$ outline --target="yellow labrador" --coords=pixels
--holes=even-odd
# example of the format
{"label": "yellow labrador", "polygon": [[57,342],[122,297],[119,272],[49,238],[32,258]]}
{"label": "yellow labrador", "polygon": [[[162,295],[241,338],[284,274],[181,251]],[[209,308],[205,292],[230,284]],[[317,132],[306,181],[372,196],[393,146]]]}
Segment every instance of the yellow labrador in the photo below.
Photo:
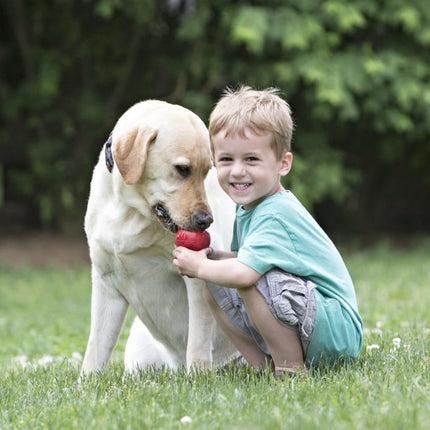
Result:
{"label": "yellow labrador", "polygon": [[211,162],[208,132],[203,122],[192,112],[180,106],[156,100],[148,100],[134,105],[121,116],[102,152],[94,170],[85,223],[92,264],[92,293],[90,334],[82,369],[83,374],[104,368],[107,364],[120,334],[129,305],[138,313],[126,345],[125,364],[127,369],[150,366],[166,366],[172,368],[223,364],[238,353],[216,324],[203,299],[202,281],[179,276],[176,268],[172,263],[175,232],[180,228],[191,230],[203,230],[209,227],[214,248],[228,249],[232,231],[234,208],[230,200],[219,187]]}

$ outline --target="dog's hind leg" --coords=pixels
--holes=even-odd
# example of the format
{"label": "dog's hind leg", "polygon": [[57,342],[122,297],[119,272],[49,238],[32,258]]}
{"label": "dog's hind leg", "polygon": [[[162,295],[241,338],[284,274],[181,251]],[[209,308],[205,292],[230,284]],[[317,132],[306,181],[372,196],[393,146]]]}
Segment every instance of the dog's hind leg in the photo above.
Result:
{"label": "dog's hind leg", "polygon": [[128,307],[128,303],[122,295],[112,287],[105,285],[101,278],[93,274],[93,283],[91,307],[91,326],[88,344],[84,358],[82,369],[82,374],[87,374],[94,371],[100,370],[106,366],[110,358],[123,326]]}
{"label": "dog's hind leg", "polygon": [[187,369],[189,370],[194,367],[201,368],[210,368],[212,365],[212,359],[213,339],[216,323],[203,297],[204,282],[198,279],[184,277],[187,289],[189,309],[189,319],[188,336],[186,358]]}
{"label": "dog's hind leg", "polygon": [[136,317],[130,329],[130,333],[125,347],[124,360],[125,370],[130,373],[149,368],[161,368],[163,367],[176,370],[181,365],[186,365],[182,362],[170,351],[168,351],[164,344],[156,340],[148,329],[138,317]]}

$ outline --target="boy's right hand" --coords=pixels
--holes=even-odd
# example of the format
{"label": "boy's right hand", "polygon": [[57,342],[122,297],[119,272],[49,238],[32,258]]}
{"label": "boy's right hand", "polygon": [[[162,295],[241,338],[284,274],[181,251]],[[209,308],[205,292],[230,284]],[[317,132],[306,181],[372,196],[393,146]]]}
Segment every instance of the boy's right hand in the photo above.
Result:
{"label": "boy's right hand", "polygon": [[200,265],[203,260],[207,260],[208,256],[208,252],[210,248],[206,248],[199,251],[194,251],[184,247],[180,246],[174,248],[173,253],[173,264],[178,267],[179,274],[182,276],[187,276],[193,278],[198,277],[198,272]]}

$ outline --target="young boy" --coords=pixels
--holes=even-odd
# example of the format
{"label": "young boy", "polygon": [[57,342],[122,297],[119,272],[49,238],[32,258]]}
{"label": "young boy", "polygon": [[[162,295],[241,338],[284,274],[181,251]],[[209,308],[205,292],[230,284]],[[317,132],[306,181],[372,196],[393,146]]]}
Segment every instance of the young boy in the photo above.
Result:
{"label": "young boy", "polygon": [[318,364],[321,359],[331,363],[343,358],[355,358],[362,347],[362,322],[359,315],[353,283],[341,257],[331,240],[291,192],[284,189],[279,179],[289,173],[293,162],[290,148],[293,126],[289,105],[279,96],[276,89],[257,91],[245,86],[235,92],[227,90],[211,114],[209,127],[214,161],[220,185],[237,205],[231,253],[208,249],[197,252],[180,247],[173,250],[174,262],[181,274],[206,280],[207,286],[205,296],[217,322],[249,363],[256,368],[264,368],[269,364],[277,377],[284,373],[293,374]]}

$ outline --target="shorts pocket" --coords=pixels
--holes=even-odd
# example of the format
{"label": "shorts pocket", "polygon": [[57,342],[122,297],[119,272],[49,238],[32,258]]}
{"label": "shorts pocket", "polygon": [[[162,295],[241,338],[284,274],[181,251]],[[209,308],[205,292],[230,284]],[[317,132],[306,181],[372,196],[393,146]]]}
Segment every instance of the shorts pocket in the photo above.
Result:
{"label": "shorts pocket", "polygon": [[302,287],[285,283],[284,287],[276,292],[276,293],[272,295],[273,303],[277,318],[279,319],[288,325],[295,327],[299,324],[300,318],[304,315],[305,309],[305,303],[307,300],[307,295]]}
{"label": "shorts pocket", "polygon": [[314,325],[316,310],[315,299],[312,290],[315,286],[311,281],[307,281],[301,278],[291,274],[278,271],[274,276],[269,275],[267,281],[269,287],[273,305],[273,310],[276,318],[285,325],[297,330],[301,339],[305,349],[310,341],[312,334]]}

